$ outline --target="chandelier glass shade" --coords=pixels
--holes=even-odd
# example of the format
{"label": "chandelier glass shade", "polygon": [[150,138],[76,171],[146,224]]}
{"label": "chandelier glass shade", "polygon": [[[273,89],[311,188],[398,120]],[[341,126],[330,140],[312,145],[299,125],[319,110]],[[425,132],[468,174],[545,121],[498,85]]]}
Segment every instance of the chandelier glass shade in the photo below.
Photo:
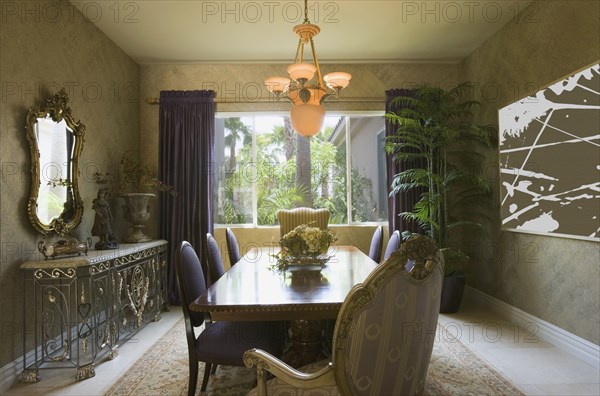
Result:
{"label": "chandelier glass shade", "polygon": [[[325,115],[325,110],[321,103],[331,97],[337,97],[342,89],[348,86],[351,75],[345,72],[333,72],[322,76],[316,54],[313,37],[319,33],[320,29],[317,25],[311,24],[308,18],[308,11],[307,0],[305,0],[305,18],[303,23],[294,27],[294,32],[299,36],[299,40],[294,63],[288,66],[287,71],[290,77],[268,77],[264,82],[268,90],[275,95],[277,99],[285,99],[291,102],[293,106],[290,113],[293,128],[301,135],[310,137],[318,133],[322,127]],[[304,62],[304,44],[310,44],[312,55],[312,63]]]}

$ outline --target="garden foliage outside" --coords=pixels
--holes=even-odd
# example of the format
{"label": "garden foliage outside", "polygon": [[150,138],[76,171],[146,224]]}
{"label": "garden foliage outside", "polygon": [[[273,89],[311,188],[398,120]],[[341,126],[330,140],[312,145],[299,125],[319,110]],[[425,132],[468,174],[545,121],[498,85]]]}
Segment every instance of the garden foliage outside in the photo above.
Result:
{"label": "garden foliage outside", "polygon": [[[265,127],[257,121],[255,130],[256,162],[253,153],[252,124],[241,118],[225,118],[224,159],[219,176],[216,207],[217,211],[215,222],[221,224],[252,224],[252,190],[257,189],[257,225],[276,225],[276,210],[303,206],[328,209],[331,213],[330,224],[348,224],[347,205],[346,148],[344,144],[337,146],[330,141],[337,122],[330,122],[321,133],[309,139],[299,136],[293,129],[288,117],[271,117],[277,121]],[[352,222],[376,221],[378,213],[373,213],[374,204],[372,181],[352,167]]]}

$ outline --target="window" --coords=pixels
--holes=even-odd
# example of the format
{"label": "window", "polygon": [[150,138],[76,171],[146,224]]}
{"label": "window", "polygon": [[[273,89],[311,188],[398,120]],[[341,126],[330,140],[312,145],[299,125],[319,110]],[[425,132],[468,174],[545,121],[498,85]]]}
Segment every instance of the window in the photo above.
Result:
{"label": "window", "polygon": [[246,224],[264,226],[277,224],[275,214],[278,209],[302,206],[327,209],[331,212],[330,224],[345,224],[361,222],[378,222],[387,220],[387,198],[385,156],[383,149],[384,115],[338,116],[327,116],[322,132],[310,139],[299,136],[293,129],[288,116],[280,114],[246,114],[218,115],[216,121],[215,148],[215,161],[218,169],[215,182],[215,223],[230,225]]}

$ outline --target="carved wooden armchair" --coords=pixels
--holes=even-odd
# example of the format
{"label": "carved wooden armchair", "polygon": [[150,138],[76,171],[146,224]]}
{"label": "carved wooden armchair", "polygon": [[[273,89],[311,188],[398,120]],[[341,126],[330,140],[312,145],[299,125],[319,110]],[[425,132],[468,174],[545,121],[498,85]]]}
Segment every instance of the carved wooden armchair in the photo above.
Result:
{"label": "carved wooden armchair", "polygon": [[[362,284],[356,285],[347,296],[341,308],[335,325],[332,358],[320,371],[309,374],[300,372],[264,351],[253,349],[244,354],[244,363],[249,367],[256,367],[258,379],[257,393],[265,396],[268,387],[265,379],[266,370],[293,387],[306,389],[335,386],[341,395],[408,395],[419,394],[423,391],[435,336],[439,311],[443,272],[443,256],[432,239],[421,235],[403,243],[400,249],[379,265]],[[416,262],[410,273],[406,271],[405,264],[410,258]],[[278,387],[278,394],[295,394],[294,389],[287,393]],[[326,388],[319,391],[327,392]]]}
{"label": "carved wooden armchair", "polygon": [[302,224],[307,224],[312,227],[317,227],[323,229],[327,229],[330,213],[327,209],[315,209],[303,207],[288,210],[282,209],[277,212],[277,216],[280,226],[280,236],[284,235],[298,226]]}

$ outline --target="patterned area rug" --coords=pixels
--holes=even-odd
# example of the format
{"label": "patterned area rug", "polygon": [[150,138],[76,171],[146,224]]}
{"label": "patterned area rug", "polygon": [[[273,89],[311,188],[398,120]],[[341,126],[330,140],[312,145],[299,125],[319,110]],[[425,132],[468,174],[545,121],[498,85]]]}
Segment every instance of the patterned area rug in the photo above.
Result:
{"label": "patterned area rug", "polygon": [[[521,391],[465,346],[459,340],[445,336],[436,339],[429,368],[425,395],[478,395],[524,395]],[[183,318],[175,324],[171,329],[112,386],[106,394],[111,396],[154,395],[186,395],[188,380],[188,357]],[[215,375],[211,376],[206,393],[199,392],[203,369],[201,365],[199,373],[198,388],[195,395],[218,395],[237,396],[247,395],[255,385],[255,370],[246,368],[238,367],[219,366]],[[315,391],[301,391],[290,393],[285,390],[285,395],[324,395],[335,394],[332,389],[323,388]],[[269,382],[270,395],[276,395],[284,391],[287,386],[275,378]],[[316,370],[318,365],[310,365],[309,369]]]}

